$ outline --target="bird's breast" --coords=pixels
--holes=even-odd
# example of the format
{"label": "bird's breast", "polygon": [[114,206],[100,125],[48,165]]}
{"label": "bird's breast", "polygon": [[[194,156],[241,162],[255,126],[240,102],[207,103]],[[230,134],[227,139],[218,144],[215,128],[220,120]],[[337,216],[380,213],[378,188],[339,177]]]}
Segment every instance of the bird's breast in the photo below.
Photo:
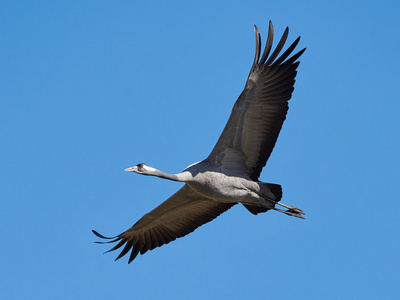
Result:
{"label": "bird's breast", "polygon": [[216,172],[207,171],[207,172],[197,174],[193,179],[193,180],[187,183],[194,191],[210,199],[220,202],[239,202],[248,196],[252,189],[257,189],[258,185],[253,182],[244,178],[232,176]]}

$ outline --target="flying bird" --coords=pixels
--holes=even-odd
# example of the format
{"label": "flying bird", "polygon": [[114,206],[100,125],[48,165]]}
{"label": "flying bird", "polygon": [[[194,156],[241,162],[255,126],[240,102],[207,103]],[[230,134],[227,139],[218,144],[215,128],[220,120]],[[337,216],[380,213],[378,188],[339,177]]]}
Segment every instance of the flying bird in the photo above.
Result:
{"label": "flying bird", "polygon": [[138,254],[142,254],[189,234],[202,225],[211,221],[239,202],[254,215],[273,210],[295,217],[304,218],[304,213],[301,209],[281,203],[282,189],[280,185],[258,181],[261,172],[271,154],[288,111],[288,103],[294,89],[295,78],[299,64],[297,60],[304,52],[305,48],[293,55],[293,51],[299,42],[300,36],[280,55],[288,35],[288,27],[270,56],[274,33],[272,22],[270,20],[267,41],[263,52],[261,55],[261,38],[258,28],[254,25],[256,40],[255,58],[243,91],[234,105],[228,121],[214,148],[206,159],[191,165],[178,174],[168,174],[142,163],[124,170],[185,183],[183,187],[163,203],[142,217],[128,230],[112,238],[106,237],[93,230],[94,235],[109,240],[96,243],[118,243],[108,253],[124,246],[115,261],[131,251],[128,263],[132,262]]}

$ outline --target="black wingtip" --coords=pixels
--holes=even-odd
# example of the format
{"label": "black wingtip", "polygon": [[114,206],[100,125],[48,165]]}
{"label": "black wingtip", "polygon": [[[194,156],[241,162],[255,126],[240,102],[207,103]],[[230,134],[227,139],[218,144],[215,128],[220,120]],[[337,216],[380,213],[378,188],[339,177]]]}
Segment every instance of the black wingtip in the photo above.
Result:
{"label": "black wingtip", "polygon": [[261,38],[260,33],[257,26],[255,24],[254,26],[255,35],[256,41],[256,49],[254,61],[252,67],[252,69],[256,66],[259,60],[261,49]]}
{"label": "black wingtip", "polygon": [[92,231],[96,236],[101,238],[104,239],[112,239],[116,237],[106,237],[97,232],[98,231],[93,230]]}
{"label": "black wingtip", "polygon": [[305,52],[306,48],[304,48],[301,50],[290,58],[290,59],[287,60],[287,62],[289,62],[293,63],[295,61]]}
{"label": "black wingtip", "polygon": [[263,64],[264,64],[270,52],[272,45],[274,37],[274,29],[271,19],[269,22],[269,26],[267,39],[263,54],[259,62],[258,63],[262,65]]}

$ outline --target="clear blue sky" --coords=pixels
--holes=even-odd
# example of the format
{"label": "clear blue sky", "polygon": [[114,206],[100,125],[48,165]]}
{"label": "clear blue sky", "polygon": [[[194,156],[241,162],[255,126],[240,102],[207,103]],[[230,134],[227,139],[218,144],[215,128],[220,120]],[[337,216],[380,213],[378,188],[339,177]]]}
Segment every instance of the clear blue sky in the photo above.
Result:
{"label": "clear blue sky", "polygon": [[[0,250],[1,299],[381,299],[395,299],[400,293],[399,183],[400,124],[399,119],[400,22],[398,1],[276,1],[196,1],[2,1],[0,5],[0,89],[1,187],[0,232],[2,239]],[[125,172],[125,168],[143,162],[167,172],[175,173],[208,155],[225,125],[233,104],[242,90],[252,63],[255,46],[253,24],[257,24],[265,41],[269,19],[275,25],[275,37],[280,36],[286,26],[290,27],[289,42],[302,35],[299,48],[308,47],[302,58],[288,116],[275,149],[260,179],[264,181],[283,184],[285,202],[306,210],[307,220],[293,218],[274,212],[254,216],[239,205],[188,236],[138,257],[128,266],[126,257],[114,263],[116,253],[102,255],[109,247],[95,244],[91,228],[109,236],[122,232],[180,188],[181,184]]]}

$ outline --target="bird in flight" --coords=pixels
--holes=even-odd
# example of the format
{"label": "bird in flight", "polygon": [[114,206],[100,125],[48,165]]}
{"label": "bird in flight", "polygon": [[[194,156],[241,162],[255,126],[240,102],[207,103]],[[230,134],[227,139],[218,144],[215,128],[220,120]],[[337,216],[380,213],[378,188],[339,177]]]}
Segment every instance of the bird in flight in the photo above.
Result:
{"label": "bird in flight", "polygon": [[281,203],[282,189],[280,185],[258,181],[261,172],[271,154],[288,111],[288,103],[294,89],[295,78],[299,64],[297,60],[304,52],[305,48],[293,55],[291,54],[300,40],[300,36],[280,55],[288,35],[288,27],[270,56],[274,33],[272,22],[270,20],[267,41],[263,52],[261,55],[261,37],[258,29],[255,25],[256,47],[255,57],[244,89],[234,105],[228,121],[214,148],[206,159],[191,165],[178,174],[168,174],[142,163],[124,170],[144,175],[154,176],[174,181],[185,182],[184,186],[162,204],[146,214],[129,229],[114,237],[106,237],[93,230],[94,235],[107,240],[99,243],[118,243],[109,252],[119,249],[124,246],[116,259],[117,260],[131,251],[128,263],[132,262],[138,254],[142,254],[189,234],[202,225],[211,221],[239,202],[254,215],[272,210],[304,219],[304,213],[301,209]]}

